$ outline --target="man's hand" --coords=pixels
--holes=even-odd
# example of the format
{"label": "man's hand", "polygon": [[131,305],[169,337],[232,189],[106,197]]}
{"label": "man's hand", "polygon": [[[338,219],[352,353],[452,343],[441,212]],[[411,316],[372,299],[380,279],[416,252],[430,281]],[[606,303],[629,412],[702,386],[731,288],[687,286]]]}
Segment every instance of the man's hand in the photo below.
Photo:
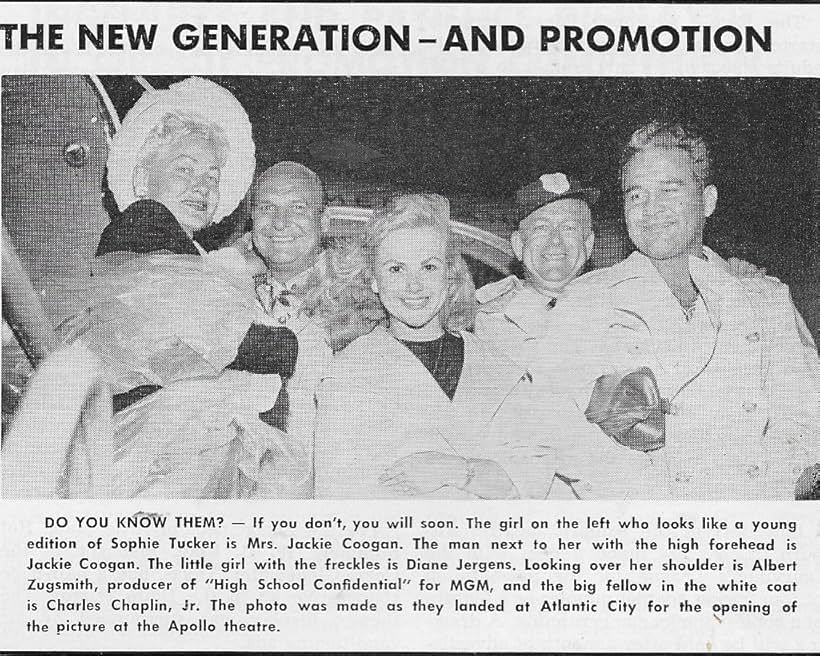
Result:
{"label": "man's hand", "polygon": [[415,453],[398,460],[384,471],[379,479],[379,483],[401,493],[409,496],[422,494],[434,491],[446,485],[458,486],[463,482],[466,476],[466,462],[464,458],[438,452],[429,451]]}
{"label": "man's hand", "polygon": [[755,265],[739,258],[729,257],[727,261],[729,272],[732,275],[738,278],[764,278],[766,275],[766,269]]}

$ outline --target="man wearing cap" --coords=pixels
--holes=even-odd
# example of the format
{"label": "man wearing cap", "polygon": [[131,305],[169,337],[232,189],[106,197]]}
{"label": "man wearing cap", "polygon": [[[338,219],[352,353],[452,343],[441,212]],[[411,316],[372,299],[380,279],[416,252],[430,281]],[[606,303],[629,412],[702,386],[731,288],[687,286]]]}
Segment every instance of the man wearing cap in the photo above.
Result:
{"label": "man wearing cap", "polygon": [[703,229],[717,202],[710,153],[703,138],[680,124],[653,122],[634,132],[623,154],[621,175],[626,224],[637,251],[617,265],[589,273],[576,281],[552,317],[553,336],[536,362],[543,369],[538,379],[578,393],[579,406],[613,438],[633,446],[644,437],[646,454],[636,467],[608,473],[598,466],[594,453],[588,454],[586,469],[575,473],[593,484],[614,475],[628,482],[637,472],[653,474],[658,484],[650,498],[693,499],[790,499],[811,497],[817,490],[820,425],[818,418],[820,369],[816,347],[791,301],[787,287],[773,278],[739,280],[731,275],[724,260],[703,245]]}
{"label": "man wearing cap", "polygon": [[525,268],[525,280],[512,276],[480,288],[476,293],[479,306],[475,333],[481,338],[496,345],[514,361],[528,367],[532,359],[537,341],[549,332],[549,314],[566,287],[579,273],[589,258],[594,240],[591,209],[599,196],[599,191],[561,173],[545,174],[537,181],[518,191],[517,200],[524,216],[511,238],[512,249]]}

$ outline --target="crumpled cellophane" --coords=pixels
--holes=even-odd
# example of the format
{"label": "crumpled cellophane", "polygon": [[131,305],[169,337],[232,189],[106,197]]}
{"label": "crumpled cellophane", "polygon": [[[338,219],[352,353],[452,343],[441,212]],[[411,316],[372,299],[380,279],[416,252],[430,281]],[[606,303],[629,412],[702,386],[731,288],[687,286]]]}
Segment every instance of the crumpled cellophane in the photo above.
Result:
{"label": "crumpled cellophane", "polygon": [[174,381],[204,376],[215,376],[236,357],[237,348],[252,322],[257,307],[252,278],[231,271],[199,256],[156,254],[134,256],[117,263],[122,254],[115,253],[95,259],[95,276],[81,281],[72,281],[70,290],[62,290],[65,295],[75,297],[74,312],[59,325],[58,332],[66,344],[80,338],[104,363],[107,379],[114,392],[122,392],[143,384],[166,385]]}
{"label": "crumpled cellophane", "polygon": [[[252,277],[241,271],[222,266],[215,258],[167,254],[140,255],[116,253],[95,259],[93,278],[73,281],[51,290],[72,313],[57,330],[65,343],[80,340],[103,361],[106,380],[115,394],[143,384],[158,384],[162,388],[115,415],[113,467],[110,473],[111,497],[174,498],[303,497],[310,496],[310,456],[300,440],[262,422],[258,414],[273,406],[281,386],[281,377],[225,369],[236,357],[237,349],[258,311]],[[63,496],[83,496],[70,479],[60,483]]]}
{"label": "crumpled cellophane", "polygon": [[258,414],[273,405],[281,385],[279,376],[227,370],[216,377],[175,382],[116,415],[114,458],[114,497],[188,498],[238,498],[251,496],[296,497],[310,496],[310,458],[305,446],[296,438],[262,422]]}

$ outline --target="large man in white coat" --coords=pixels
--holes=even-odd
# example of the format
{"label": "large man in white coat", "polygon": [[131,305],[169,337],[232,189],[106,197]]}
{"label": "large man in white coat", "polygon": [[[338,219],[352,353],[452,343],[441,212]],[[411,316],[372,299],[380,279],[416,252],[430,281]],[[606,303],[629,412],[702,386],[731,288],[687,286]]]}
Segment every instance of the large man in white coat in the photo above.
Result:
{"label": "large man in white coat", "polygon": [[[653,122],[634,132],[623,154],[622,167],[625,218],[629,234],[638,250],[618,265],[590,273],[576,281],[551,320],[555,334],[542,361],[554,364],[542,377],[560,387],[575,389],[580,406],[622,443],[630,436],[623,415],[645,414],[646,424],[638,433],[648,438],[646,459],[638,465],[658,482],[650,497],[680,499],[788,499],[809,497],[817,483],[820,434],[818,423],[818,393],[820,370],[816,348],[784,285],[774,278],[739,280],[731,275],[724,260],[703,245],[704,224],[717,205],[710,154],[703,139],[682,126]],[[629,480],[633,471],[597,471],[595,453],[588,453],[576,476],[594,482],[614,475]],[[647,391],[633,409],[620,377],[638,369],[644,380],[631,388]],[[658,382],[654,400],[652,377]]]}

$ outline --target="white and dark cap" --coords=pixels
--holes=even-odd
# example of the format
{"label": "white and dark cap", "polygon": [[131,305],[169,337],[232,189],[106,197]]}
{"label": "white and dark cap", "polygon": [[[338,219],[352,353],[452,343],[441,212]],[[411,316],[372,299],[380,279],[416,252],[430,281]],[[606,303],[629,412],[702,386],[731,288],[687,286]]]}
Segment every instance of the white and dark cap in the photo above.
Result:
{"label": "white and dark cap", "polygon": [[550,173],[543,175],[536,180],[519,189],[516,193],[516,201],[520,209],[520,218],[524,218],[540,207],[565,198],[577,198],[584,201],[591,208],[596,204],[600,195],[600,190],[596,187],[584,183],[563,173]]}

